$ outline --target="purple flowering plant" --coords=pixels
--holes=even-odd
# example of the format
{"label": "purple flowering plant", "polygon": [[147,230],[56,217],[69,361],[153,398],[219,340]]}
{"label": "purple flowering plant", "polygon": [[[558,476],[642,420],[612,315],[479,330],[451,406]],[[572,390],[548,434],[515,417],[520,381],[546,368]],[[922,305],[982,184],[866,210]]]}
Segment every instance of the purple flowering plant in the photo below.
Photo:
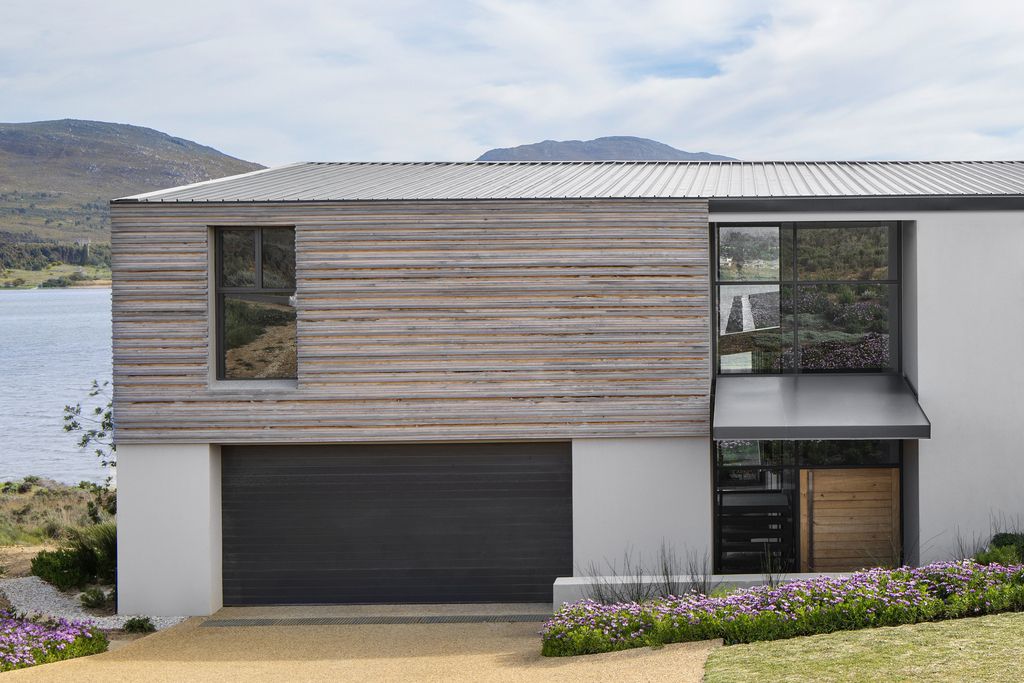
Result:
{"label": "purple flowering plant", "polygon": [[60,620],[47,621],[35,620],[5,612],[0,612],[0,672],[102,652],[107,649],[108,641],[106,635],[87,622]]}
{"label": "purple flowering plant", "polygon": [[983,565],[966,560],[931,564],[920,568],[872,569],[856,572],[846,577],[822,577],[739,590],[717,598],[694,593],[661,598],[641,603],[603,604],[589,600],[564,605],[541,629],[543,655],[550,656],[589,654],[671,643],[722,638],[727,645],[881,626],[890,626],[1010,611],[1024,611],[1024,566]]}

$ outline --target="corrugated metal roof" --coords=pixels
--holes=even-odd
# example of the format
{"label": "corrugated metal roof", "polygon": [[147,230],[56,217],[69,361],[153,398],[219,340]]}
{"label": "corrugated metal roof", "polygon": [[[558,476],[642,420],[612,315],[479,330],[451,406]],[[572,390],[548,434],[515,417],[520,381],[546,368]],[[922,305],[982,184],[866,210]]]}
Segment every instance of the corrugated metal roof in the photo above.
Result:
{"label": "corrugated metal roof", "polygon": [[401,163],[351,162],[333,163],[319,162],[299,163],[125,198],[117,201],[160,202],[225,202],[592,198],[759,198],[1024,196],[1024,161],[744,162],[600,161],[596,162],[417,162]]}

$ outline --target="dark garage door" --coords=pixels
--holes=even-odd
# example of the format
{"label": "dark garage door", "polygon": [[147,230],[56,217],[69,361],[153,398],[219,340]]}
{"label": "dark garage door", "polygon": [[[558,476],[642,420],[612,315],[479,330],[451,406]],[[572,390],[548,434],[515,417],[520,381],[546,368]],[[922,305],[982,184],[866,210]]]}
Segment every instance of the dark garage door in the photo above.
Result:
{"label": "dark garage door", "polygon": [[571,456],[569,443],[342,446],[225,446],[222,450],[224,603],[228,605],[265,604],[411,602],[484,602],[551,601],[554,578],[572,574]]}

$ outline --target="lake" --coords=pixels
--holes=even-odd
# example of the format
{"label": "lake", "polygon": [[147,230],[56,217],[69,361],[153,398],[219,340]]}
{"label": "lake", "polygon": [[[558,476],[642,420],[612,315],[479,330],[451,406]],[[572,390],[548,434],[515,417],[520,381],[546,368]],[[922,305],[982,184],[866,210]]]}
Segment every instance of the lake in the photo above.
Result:
{"label": "lake", "polygon": [[62,430],[62,409],[64,405],[87,401],[92,380],[109,381],[111,377],[111,308],[109,288],[74,288],[68,289],[0,290],[0,367],[3,373],[3,390],[0,394],[0,482],[34,474],[72,484],[85,480],[100,482],[106,475],[96,456],[77,447],[75,437]]}

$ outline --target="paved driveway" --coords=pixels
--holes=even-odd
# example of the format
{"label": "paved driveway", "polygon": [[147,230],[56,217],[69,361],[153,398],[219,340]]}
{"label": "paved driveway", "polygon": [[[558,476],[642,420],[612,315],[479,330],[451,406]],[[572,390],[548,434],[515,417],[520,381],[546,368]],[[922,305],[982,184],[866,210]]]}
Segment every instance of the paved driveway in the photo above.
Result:
{"label": "paved driveway", "polygon": [[[243,627],[202,627],[203,619],[197,618],[100,655],[4,673],[4,683],[22,681],[128,682],[235,681],[611,681],[700,681],[712,643],[692,643],[575,658],[544,658],[539,655],[538,623],[410,624],[366,625],[286,625]],[[266,616],[265,614],[233,611],[216,617]]]}

